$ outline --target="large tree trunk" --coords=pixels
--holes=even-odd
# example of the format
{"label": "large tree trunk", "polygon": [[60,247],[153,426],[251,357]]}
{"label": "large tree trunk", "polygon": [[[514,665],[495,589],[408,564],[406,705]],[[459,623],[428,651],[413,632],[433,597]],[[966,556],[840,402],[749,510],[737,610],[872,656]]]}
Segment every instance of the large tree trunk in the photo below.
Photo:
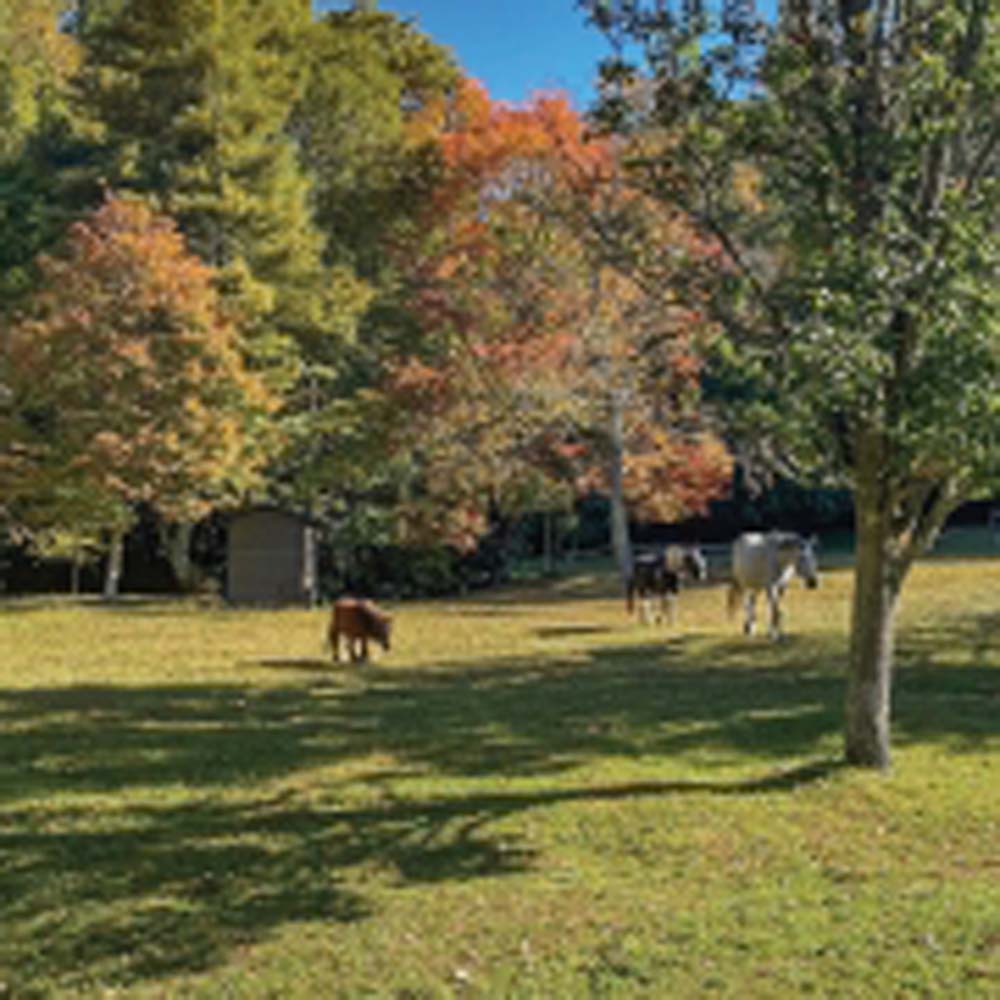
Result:
{"label": "large tree trunk", "polygon": [[856,494],[856,550],[849,667],[847,683],[845,749],[846,759],[850,764],[887,770],[891,764],[890,743],[890,709],[896,611],[899,597],[900,575],[892,553],[889,519],[877,491],[859,488]]}
{"label": "large tree trunk", "polygon": [[930,548],[950,513],[964,496],[960,477],[909,481],[904,487],[888,485],[889,449],[885,436],[869,430],[858,435],[856,442],[855,515],[855,573],[846,704],[845,754],[848,764],[883,769],[890,768],[890,712],[896,617],[902,585],[915,558]]}
{"label": "large tree trunk", "polygon": [[103,594],[105,600],[115,600],[119,595],[120,578],[122,574],[124,554],[124,532],[116,530],[112,535],[110,545],[105,575]]}
{"label": "large tree trunk", "polygon": [[610,442],[610,468],[609,466],[611,537],[613,553],[624,587],[631,573],[632,561],[627,509],[624,494],[624,423],[623,404],[618,395],[614,394],[611,401]]}

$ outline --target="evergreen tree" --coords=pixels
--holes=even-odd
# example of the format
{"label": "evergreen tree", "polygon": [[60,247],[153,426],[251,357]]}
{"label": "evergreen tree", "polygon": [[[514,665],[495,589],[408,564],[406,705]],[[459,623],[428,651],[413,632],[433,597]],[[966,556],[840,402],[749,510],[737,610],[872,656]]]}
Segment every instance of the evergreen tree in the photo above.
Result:
{"label": "evergreen tree", "polygon": [[314,24],[309,35],[310,68],[308,82],[294,118],[294,131],[301,141],[303,156],[316,181],[316,215],[327,239],[330,258],[350,264],[371,281],[376,279],[388,263],[385,250],[390,235],[411,221],[432,188],[438,148],[433,136],[444,115],[445,99],[458,84],[458,71],[450,53],[411,25],[390,14],[374,11],[374,5],[358,4],[354,10],[333,12]]}
{"label": "evergreen tree", "polygon": [[[73,37],[59,30],[59,21],[67,6],[67,0],[4,0],[0,5],[0,311],[5,311],[32,284],[32,262],[36,254],[59,238],[69,219],[61,204],[65,184],[73,181],[73,172],[56,172],[54,165],[72,158],[71,130],[67,103],[69,80],[79,63],[79,49]],[[75,191],[66,203],[80,200]]]}
{"label": "evergreen tree", "polygon": [[422,224],[420,214],[433,189],[441,160],[437,138],[459,73],[451,55],[416,28],[393,15],[358,5],[353,10],[332,12],[313,24],[309,32],[307,81],[291,125],[315,185],[314,212],[325,239],[326,260],[357,271],[371,287],[374,296],[340,370],[317,372],[311,386],[312,426],[321,432],[299,436],[297,452],[291,457],[301,500],[371,525],[381,521],[374,508],[386,494],[384,479],[391,465],[384,452],[386,439],[371,411],[371,390],[384,376],[383,363],[395,343],[417,327],[405,306],[395,248]]}
{"label": "evergreen tree", "polygon": [[279,0],[182,0],[166,5],[154,0],[131,0],[123,5],[89,4],[79,29],[86,49],[86,64],[80,78],[80,98],[102,127],[103,174],[114,188],[140,191],[176,220],[194,252],[222,273],[222,289],[246,311],[258,361],[286,364],[290,377],[299,360],[332,362],[366,297],[351,273],[324,267],[321,236],[313,224],[309,208],[310,187],[285,128],[303,81],[299,47],[310,22],[309,3]]}

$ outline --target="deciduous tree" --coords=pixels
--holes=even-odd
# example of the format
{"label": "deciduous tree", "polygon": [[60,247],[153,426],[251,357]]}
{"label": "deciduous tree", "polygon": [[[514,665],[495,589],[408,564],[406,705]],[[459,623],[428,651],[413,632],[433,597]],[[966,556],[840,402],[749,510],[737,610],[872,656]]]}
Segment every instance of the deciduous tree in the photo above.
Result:
{"label": "deciduous tree", "polygon": [[[626,505],[635,514],[670,511],[677,515],[696,509],[728,482],[729,464],[722,448],[694,430],[694,405],[697,383],[696,336],[700,318],[690,309],[676,309],[667,282],[644,288],[617,266],[598,230],[633,197],[617,183],[615,150],[608,143],[589,139],[583,122],[562,96],[542,95],[523,108],[494,104],[480,86],[468,83],[451,112],[452,127],[441,136],[446,168],[431,207],[436,224],[414,258],[414,303],[426,333],[418,352],[398,373],[411,408],[406,434],[420,439],[434,471],[425,482],[448,483],[441,496],[465,495],[467,507],[488,496],[495,507],[509,506],[513,499],[543,506],[545,493],[566,503],[572,482],[609,489],[616,514],[614,538],[623,574],[629,563]],[[680,454],[701,474],[674,478],[650,474],[653,467],[681,472]],[[657,235],[680,244],[684,234],[664,222]]]}
{"label": "deciduous tree", "polygon": [[[371,295],[348,261],[327,259],[328,240],[315,222],[312,181],[300,157],[300,145],[290,133],[292,111],[300,103],[309,74],[312,13],[308,0],[183,0],[165,5],[156,0],[137,0],[124,4],[93,0],[77,26],[86,55],[79,81],[79,102],[99,128],[99,170],[116,189],[138,192],[175,219],[193,251],[216,270],[222,295],[243,314],[239,327],[255,365],[284,396],[280,414],[286,447],[275,459],[266,489],[272,498],[283,498],[300,473],[301,455],[318,432],[313,422],[321,400],[333,390],[344,349]],[[179,531],[171,547],[178,575],[184,573],[186,528]]]}
{"label": "deciduous tree", "polygon": [[22,521],[45,528],[105,530],[112,538],[106,593],[116,593],[124,533],[134,503],[147,501],[169,519],[189,519],[247,488],[267,457],[265,427],[274,402],[259,378],[245,369],[238,332],[221,307],[212,269],[188,251],[174,224],[134,199],[109,198],[92,216],[72,227],[64,253],[39,261],[43,281],[18,321],[2,331],[7,393],[2,431],[8,445],[0,464],[5,496],[14,497]]}
{"label": "deciduous tree", "polygon": [[729,333],[716,361],[751,407],[741,415],[761,453],[799,475],[818,470],[853,489],[857,539],[846,713],[845,757],[853,764],[886,769],[890,762],[890,696],[896,614],[904,582],[915,558],[931,545],[951,510],[996,478],[1000,464],[1000,280],[997,251],[1000,162],[1000,121],[995,110],[1000,73],[1000,8],[995,0],[857,0],[788,0],[775,24],[762,25],[748,3],[710,5],[589,0],[581,5],[619,44],[627,36],[646,44],[653,74],[646,78],[618,58],[606,66],[613,120],[623,111],[668,139],[662,154],[635,158],[632,182],[684,213],[694,227],[725,249],[708,289],[713,315]]}

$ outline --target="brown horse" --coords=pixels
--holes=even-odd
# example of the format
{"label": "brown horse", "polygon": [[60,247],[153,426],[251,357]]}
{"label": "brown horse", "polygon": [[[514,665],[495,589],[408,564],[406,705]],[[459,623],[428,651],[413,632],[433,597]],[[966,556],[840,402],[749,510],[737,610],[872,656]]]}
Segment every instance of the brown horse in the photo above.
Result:
{"label": "brown horse", "polygon": [[368,640],[378,641],[386,651],[390,650],[391,617],[380,609],[371,601],[352,598],[342,598],[333,603],[328,635],[335,663],[340,661],[340,637],[346,638],[351,663],[367,661],[369,657]]}

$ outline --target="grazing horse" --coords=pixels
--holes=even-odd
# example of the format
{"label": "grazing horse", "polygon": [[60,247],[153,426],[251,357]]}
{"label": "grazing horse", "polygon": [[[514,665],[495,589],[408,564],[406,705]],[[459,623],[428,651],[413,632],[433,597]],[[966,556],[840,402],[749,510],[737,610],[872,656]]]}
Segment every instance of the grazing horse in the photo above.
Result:
{"label": "grazing horse", "polygon": [[[668,622],[673,623],[676,617],[676,603],[682,577],[686,575],[695,580],[704,580],[707,575],[707,563],[703,554],[697,547],[672,545],[662,552],[636,554],[627,586],[626,604],[629,615],[633,612],[637,595],[640,602],[639,617],[642,622],[647,623],[652,619],[663,621],[665,611]],[[654,606],[654,598],[658,599],[658,607]]]}
{"label": "grazing horse", "polygon": [[368,661],[369,656],[368,643],[369,639],[379,642],[386,651],[390,649],[391,617],[380,609],[371,601],[352,598],[342,598],[334,602],[329,625],[328,638],[335,663],[340,661],[340,637],[346,638],[349,657],[352,663]]}
{"label": "grazing horse", "polygon": [[759,591],[765,591],[770,609],[769,635],[773,639],[780,639],[782,621],[781,600],[785,589],[795,575],[801,576],[810,590],[818,586],[818,570],[815,552],[815,539],[806,539],[796,533],[772,531],[766,533],[748,532],[741,534],[733,544],[732,557],[733,578],[728,595],[729,616],[733,616],[742,600],[744,607],[744,634],[754,634],[756,597]]}

